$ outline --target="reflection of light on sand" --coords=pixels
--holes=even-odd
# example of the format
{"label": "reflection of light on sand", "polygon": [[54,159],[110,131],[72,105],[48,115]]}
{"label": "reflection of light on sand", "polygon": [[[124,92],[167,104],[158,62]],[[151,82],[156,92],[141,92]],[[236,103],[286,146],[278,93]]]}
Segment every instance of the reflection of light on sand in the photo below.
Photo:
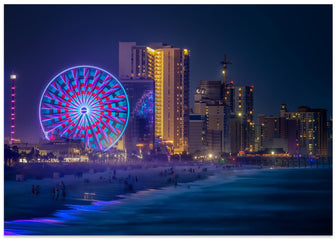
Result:
{"label": "reflection of light on sand", "polygon": [[16,226],[14,227],[19,227],[16,229],[11,229],[9,228],[4,230],[4,235],[23,235],[34,234],[34,232],[33,231],[23,230],[19,229],[21,225],[21,227],[27,226],[35,226],[39,228],[46,225],[59,225],[65,222],[56,219],[46,218],[37,218],[33,219],[24,219],[16,220],[4,223],[9,224]]}
{"label": "reflection of light on sand", "polygon": [[67,204],[66,206],[70,208],[66,210],[59,210],[54,214],[55,218],[45,218],[27,219],[23,219],[5,222],[7,225],[11,226],[16,229],[7,228],[4,232],[5,235],[29,235],[35,233],[31,231],[20,230],[20,228],[24,228],[28,225],[30,229],[34,229],[34,227],[40,228],[49,225],[62,225],[68,222],[74,221],[78,222],[82,221],[83,222],[88,221],[84,214],[81,218],[78,215],[86,213],[107,213],[103,209],[103,207],[108,207],[115,204],[119,204],[121,201],[95,201],[90,205],[81,205]]}
{"label": "reflection of light on sand", "polygon": [[99,206],[110,206],[112,204],[122,203],[119,201],[96,201],[92,203],[92,205]]}
{"label": "reflection of light on sand", "polygon": [[26,223],[24,222],[29,223],[61,223],[61,221],[55,219],[41,218],[38,218],[34,219],[25,219],[15,220],[11,222],[18,223]]}
{"label": "reflection of light on sand", "polygon": [[7,231],[9,230],[4,230],[4,235],[20,235],[18,234],[17,234],[13,232]]}

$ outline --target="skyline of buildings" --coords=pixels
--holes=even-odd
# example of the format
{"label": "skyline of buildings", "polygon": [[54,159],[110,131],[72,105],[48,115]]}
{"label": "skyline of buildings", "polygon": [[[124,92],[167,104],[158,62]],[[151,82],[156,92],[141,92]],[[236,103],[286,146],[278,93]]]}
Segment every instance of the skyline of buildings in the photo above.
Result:
{"label": "skyline of buildings", "polygon": [[[253,114],[254,116],[253,96],[254,86],[234,85],[233,81],[226,83],[226,68],[223,73],[224,81],[201,81],[194,96],[194,102],[193,113],[189,103],[189,49],[176,48],[162,43],[154,43],[139,47],[135,42],[119,42],[119,79],[128,93],[131,112],[131,118],[125,134],[116,146],[116,149],[127,151],[131,153],[150,154],[150,151],[172,154],[203,152],[214,154],[218,156],[222,154],[240,154],[246,152],[255,152],[271,148],[277,148],[290,154],[295,154],[327,156],[329,150],[327,146],[330,134],[327,130],[327,111],[323,109],[298,108],[298,113],[288,113],[284,103],[278,118],[258,115],[259,124],[255,124]],[[317,122],[312,126],[306,124],[306,120],[310,122]]]}
{"label": "skyline of buildings", "polygon": [[[26,142],[38,142],[41,131],[37,119],[38,105],[43,88],[54,75],[69,67],[87,64],[102,67],[117,77],[119,68],[118,55],[118,41],[136,41],[138,45],[146,45],[151,42],[165,42],[174,46],[191,50],[190,79],[190,107],[193,107],[193,96],[200,80],[220,80],[222,68],[221,63],[225,53],[234,64],[228,66],[227,78],[242,85],[254,85],[257,89],[257,95],[254,100],[256,123],[258,114],[275,115],[278,105],[285,103],[294,108],[305,105],[315,108],[325,108],[332,116],[332,56],[331,51],[332,41],[331,6],[284,5],[286,6],[264,5],[190,5],[186,6],[140,5],[72,6],[34,5],[6,5],[4,19],[4,79],[4,100],[6,113],[4,119],[6,137],[10,137],[10,93],[11,83],[8,78],[13,71],[19,75],[16,84],[16,137]],[[124,21],[111,21],[107,18],[111,13]],[[188,26],[200,26],[202,27],[180,28],[178,23],[183,23]],[[62,11],[62,18],[56,18],[58,11]],[[81,18],[88,13],[91,18]],[[138,18],[139,11],[144,17]],[[311,19],[311,11],[316,18]],[[317,59],[317,61],[307,61],[307,59]],[[223,19],[230,19],[231,24]],[[151,18],[152,14],[159,17]],[[170,19],[173,11],[174,18]]]}

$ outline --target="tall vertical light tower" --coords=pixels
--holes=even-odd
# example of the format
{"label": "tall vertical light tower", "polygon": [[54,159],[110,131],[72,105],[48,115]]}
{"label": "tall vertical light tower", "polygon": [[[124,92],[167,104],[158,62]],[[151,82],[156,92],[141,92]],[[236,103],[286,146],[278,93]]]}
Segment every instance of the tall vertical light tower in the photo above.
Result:
{"label": "tall vertical light tower", "polygon": [[10,75],[11,83],[12,83],[11,86],[11,131],[10,144],[13,144],[14,140],[15,126],[15,83],[17,76],[17,75],[13,73]]}

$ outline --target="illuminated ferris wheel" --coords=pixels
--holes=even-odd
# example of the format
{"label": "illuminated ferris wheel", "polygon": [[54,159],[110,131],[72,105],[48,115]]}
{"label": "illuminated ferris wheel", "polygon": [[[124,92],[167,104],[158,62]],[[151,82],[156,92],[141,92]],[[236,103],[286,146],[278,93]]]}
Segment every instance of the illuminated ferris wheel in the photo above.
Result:
{"label": "illuminated ferris wheel", "polygon": [[119,139],[122,135],[127,125],[129,117],[129,105],[126,93],[122,85],[113,75],[102,69],[90,66],[76,66],[62,72],[52,79],[44,91],[40,101],[39,114],[41,127],[47,139],[52,140],[58,137],[64,137],[70,139],[81,139],[89,147],[99,150],[105,151],[112,147]]}

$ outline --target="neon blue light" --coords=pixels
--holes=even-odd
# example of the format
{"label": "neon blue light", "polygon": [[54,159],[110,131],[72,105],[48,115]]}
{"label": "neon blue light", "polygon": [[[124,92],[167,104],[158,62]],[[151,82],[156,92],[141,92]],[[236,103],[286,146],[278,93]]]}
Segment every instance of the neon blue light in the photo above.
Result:
{"label": "neon blue light", "polygon": [[98,67],[83,65],[69,68],[60,73],[49,82],[44,91],[40,100],[39,109],[39,117],[40,125],[47,139],[54,139],[55,136],[64,136],[74,139],[81,138],[86,145],[95,148],[99,146],[99,150],[107,151],[118,141],[125,131],[129,118],[129,101],[125,90],[119,81],[112,74]]}

